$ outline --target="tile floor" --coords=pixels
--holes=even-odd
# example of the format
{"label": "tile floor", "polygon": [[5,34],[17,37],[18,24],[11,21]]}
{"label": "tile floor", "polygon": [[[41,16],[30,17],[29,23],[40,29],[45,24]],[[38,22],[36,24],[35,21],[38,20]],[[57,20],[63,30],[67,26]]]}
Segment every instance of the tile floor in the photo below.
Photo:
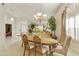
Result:
{"label": "tile floor", "polygon": [[[2,44],[0,44],[0,56],[22,56],[23,54],[23,47],[21,47],[21,38],[19,37],[15,38],[10,38],[4,39],[4,43]],[[79,56],[79,46],[78,48],[79,42],[76,42],[72,40],[71,43],[70,47],[67,54],[69,56]],[[63,55],[56,53],[54,53],[54,56],[63,56]],[[31,56],[34,56],[34,52],[32,50],[31,52]],[[26,50],[26,55],[27,57],[28,53]]]}

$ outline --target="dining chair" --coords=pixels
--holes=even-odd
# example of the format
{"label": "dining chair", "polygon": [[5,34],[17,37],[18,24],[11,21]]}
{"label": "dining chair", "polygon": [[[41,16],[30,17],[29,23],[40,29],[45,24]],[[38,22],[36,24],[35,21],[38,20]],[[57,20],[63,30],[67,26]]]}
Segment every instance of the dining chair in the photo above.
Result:
{"label": "dining chair", "polygon": [[37,52],[38,53],[41,55],[44,55],[46,53],[47,56],[48,51],[47,47],[43,46],[41,42],[41,39],[36,35],[34,35],[33,40],[34,40],[35,48],[35,56]]}
{"label": "dining chair", "polygon": [[52,37],[53,35],[54,34],[48,31],[45,31],[45,33],[48,37]]}
{"label": "dining chair", "polygon": [[23,34],[22,37],[24,47],[23,45],[24,49],[24,53],[23,54],[25,57],[26,48],[28,50],[29,54],[28,54],[29,56],[31,52],[30,52],[32,48],[33,50],[34,46],[34,45],[28,41],[28,39],[27,35]]}
{"label": "dining chair", "polygon": [[22,42],[21,46],[23,47],[24,43],[23,45],[23,34],[21,32],[21,39],[22,37],[21,41],[22,39],[21,43]]}
{"label": "dining chair", "polygon": [[[23,47],[24,46],[23,42],[23,38],[22,41],[20,42],[22,42],[21,46]],[[22,38],[24,34],[25,35],[24,33],[21,33],[20,35]],[[28,34],[29,34],[29,33],[28,32]]]}
{"label": "dining chair", "polygon": [[22,39],[21,43],[22,41],[22,46],[21,44],[22,48],[24,46],[23,42],[23,38],[22,37],[25,35],[22,31],[20,34],[21,37]]}
{"label": "dining chair", "polygon": [[68,49],[70,45],[71,39],[72,39],[69,35],[65,40],[63,47],[60,43],[59,43],[56,48],[55,45],[52,50],[54,51],[52,52],[56,52],[64,55],[65,57],[67,55]]}

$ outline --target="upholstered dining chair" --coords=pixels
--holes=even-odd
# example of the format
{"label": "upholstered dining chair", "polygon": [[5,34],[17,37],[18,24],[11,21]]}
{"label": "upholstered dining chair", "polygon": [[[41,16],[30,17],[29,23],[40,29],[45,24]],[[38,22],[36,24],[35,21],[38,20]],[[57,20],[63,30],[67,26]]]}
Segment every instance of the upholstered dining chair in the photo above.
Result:
{"label": "upholstered dining chair", "polygon": [[65,40],[63,47],[60,43],[56,46],[58,47],[53,47],[53,52],[56,52],[64,55],[65,57],[67,55],[68,49],[70,45],[71,39],[72,39],[69,35]]}
{"label": "upholstered dining chair", "polygon": [[23,43],[24,47],[23,45],[24,49],[24,51],[23,55],[25,56],[26,48],[29,52],[29,56],[31,52],[30,53],[31,49],[35,48],[34,47],[34,45],[28,41],[28,37],[24,34],[22,36]]}
{"label": "upholstered dining chair", "polygon": [[48,51],[47,47],[43,47],[42,42],[41,44],[41,39],[36,35],[34,35],[33,40],[34,40],[35,48],[35,56],[37,52],[38,53],[41,55],[44,55],[46,53],[47,55]]}
{"label": "upholstered dining chair", "polygon": [[[24,36],[22,35],[27,35],[23,33],[20,34],[21,38]],[[21,46],[23,47],[24,46],[23,39],[22,40],[21,42],[22,42]]]}
{"label": "upholstered dining chair", "polygon": [[24,36],[21,32],[21,34],[22,42],[21,40],[22,44],[21,46],[23,47],[24,43],[23,45],[23,36]]}
{"label": "upholstered dining chair", "polygon": [[22,41],[21,40],[22,44],[21,46],[23,47],[24,46],[23,41],[23,36],[25,35],[22,31],[20,34]]}
{"label": "upholstered dining chair", "polygon": [[48,31],[45,31],[45,34],[50,37],[54,36],[52,35],[54,34]]}

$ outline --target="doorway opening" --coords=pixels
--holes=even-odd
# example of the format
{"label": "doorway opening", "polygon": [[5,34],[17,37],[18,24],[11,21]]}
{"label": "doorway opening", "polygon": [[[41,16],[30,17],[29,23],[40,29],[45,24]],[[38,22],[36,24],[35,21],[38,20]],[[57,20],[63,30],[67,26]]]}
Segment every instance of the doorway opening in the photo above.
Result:
{"label": "doorway opening", "polygon": [[5,24],[5,36],[8,37],[12,36],[12,24]]}

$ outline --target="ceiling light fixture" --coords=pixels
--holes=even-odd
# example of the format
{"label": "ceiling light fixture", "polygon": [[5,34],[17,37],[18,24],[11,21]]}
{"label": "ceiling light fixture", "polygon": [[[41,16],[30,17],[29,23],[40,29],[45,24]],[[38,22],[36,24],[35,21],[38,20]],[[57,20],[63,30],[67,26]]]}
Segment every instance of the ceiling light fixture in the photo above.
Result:
{"label": "ceiling light fixture", "polygon": [[47,15],[48,14],[43,14],[41,11],[42,7],[41,9],[41,3],[40,6],[40,12],[39,12],[32,16],[35,18],[35,19],[40,21],[41,23],[41,20],[45,18]]}
{"label": "ceiling light fixture", "polygon": [[15,18],[11,17],[11,21],[14,21],[14,19]]}

